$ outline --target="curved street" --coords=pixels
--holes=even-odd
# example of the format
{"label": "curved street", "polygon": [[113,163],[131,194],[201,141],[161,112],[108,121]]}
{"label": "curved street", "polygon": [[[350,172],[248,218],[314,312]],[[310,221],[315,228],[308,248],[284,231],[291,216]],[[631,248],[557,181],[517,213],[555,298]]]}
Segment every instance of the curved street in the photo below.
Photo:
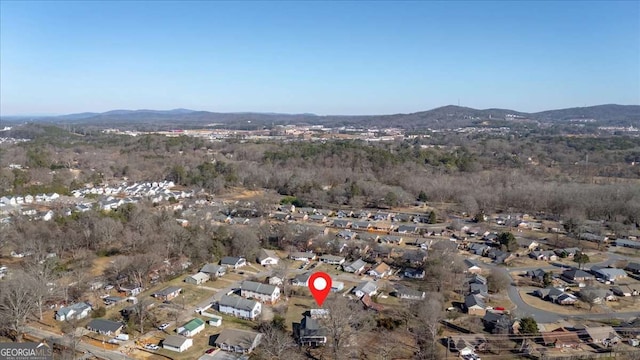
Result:
{"label": "curved street", "polygon": [[[507,289],[507,293],[511,302],[515,305],[514,312],[522,316],[531,316],[539,323],[551,323],[567,319],[607,319],[616,318],[626,320],[635,317],[640,316],[640,311],[597,313],[565,314],[544,310],[527,304],[522,298],[518,290],[518,287],[514,285],[514,280],[509,272],[516,271],[526,271],[541,268],[546,270],[551,269],[556,269],[562,265],[557,263],[554,265],[531,267],[509,268],[492,264],[479,263],[483,266],[500,271],[507,275],[511,282]],[[632,260],[618,254],[607,252],[607,260],[597,263],[590,263],[589,266],[605,266],[610,265],[619,260]]]}

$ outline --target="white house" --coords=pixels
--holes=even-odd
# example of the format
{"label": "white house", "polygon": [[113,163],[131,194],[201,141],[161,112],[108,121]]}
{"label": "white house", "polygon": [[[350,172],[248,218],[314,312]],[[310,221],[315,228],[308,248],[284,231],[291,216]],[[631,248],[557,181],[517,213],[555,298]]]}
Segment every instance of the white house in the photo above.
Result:
{"label": "white house", "polygon": [[175,330],[177,333],[183,336],[192,337],[202,331],[205,327],[205,322],[199,318],[195,318]]}
{"label": "white house", "polygon": [[261,249],[257,257],[258,262],[263,266],[272,265],[277,265],[279,261],[280,260],[275,251],[263,249]]}
{"label": "white house", "polygon": [[258,300],[264,303],[275,303],[279,299],[280,295],[280,288],[276,286],[268,284],[264,284],[252,281],[243,281],[241,285],[241,296],[245,298]]}
{"label": "white house", "polygon": [[377,293],[378,287],[375,283],[367,281],[363,282],[362,282],[354,288],[352,292],[356,295],[356,297],[360,298],[365,295],[373,296]]}
{"label": "white house", "polygon": [[184,279],[185,282],[191,284],[199,285],[206,282],[210,279],[209,275],[203,272],[198,272],[198,273],[188,276]]}
{"label": "white house", "polygon": [[302,261],[307,262],[315,259],[316,255],[312,252],[294,252],[289,255],[290,260],[291,259],[297,261]]}
{"label": "white house", "polygon": [[247,265],[246,261],[247,260],[241,257],[223,257],[221,261],[221,265],[235,269],[242,267]]}
{"label": "white house", "polygon": [[261,303],[253,300],[251,300],[236,296],[231,296],[223,295],[218,304],[218,311],[224,314],[228,314],[239,318],[250,319],[252,320],[258,317],[261,313]]}
{"label": "white house", "polygon": [[84,318],[91,312],[92,308],[88,304],[84,302],[80,302],[66,307],[60,308],[57,312],[56,310],[55,319],[58,321],[64,321],[74,319],[80,319]]}
{"label": "white house", "polygon": [[176,335],[171,335],[164,339],[163,344],[163,348],[169,350],[177,352],[181,352],[185,351],[190,348],[193,344],[193,339],[182,336]]}

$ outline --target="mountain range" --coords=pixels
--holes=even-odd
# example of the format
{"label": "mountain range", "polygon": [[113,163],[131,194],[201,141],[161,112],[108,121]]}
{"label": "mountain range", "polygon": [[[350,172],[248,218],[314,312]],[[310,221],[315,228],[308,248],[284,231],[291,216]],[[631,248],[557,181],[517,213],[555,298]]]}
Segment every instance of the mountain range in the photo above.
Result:
{"label": "mountain range", "polygon": [[215,124],[231,127],[255,127],[273,125],[298,124],[312,124],[330,126],[338,126],[399,127],[407,129],[432,128],[452,128],[490,122],[498,123],[506,121],[511,122],[559,123],[573,121],[615,126],[640,125],[640,105],[622,105],[608,104],[595,106],[551,110],[533,113],[529,113],[506,109],[478,109],[449,105],[425,111],[405,114],[375,115],[328,115],[264,113],[247,112],[237,113],[222,113],[184,109],[162,110],[116,110],[100,113],[87,112],[51,117],[3,117],[1,121],[22,122],[26,120],[33,122],[45,122],[102,126],[127,124],[132,125],[187,127],[211,126]]}

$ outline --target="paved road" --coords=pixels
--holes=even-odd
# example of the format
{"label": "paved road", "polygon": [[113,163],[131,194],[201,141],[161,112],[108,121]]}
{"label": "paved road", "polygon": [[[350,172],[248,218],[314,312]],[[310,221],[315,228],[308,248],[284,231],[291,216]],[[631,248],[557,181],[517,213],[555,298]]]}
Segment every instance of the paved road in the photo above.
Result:
{"label": "paved road", "polygon": [[[517,308],[513,311],[520,316],[530,316],[540,323],[550,323],[565,319],[605,319],[616,318],[626,320],[640,316],[640,311],[601,313],[595,314],[589,313],[570,315],[558,313],[537,308],[530,305],[523,301],[518,289],[514,284],[510,272],[517,271],[522,271],[533,270],[539,268],[548,269],[558,269],[557,265],[537,267],[509,268],[492,264],[487,264],[481,263],[481,265],[491,269],[495,269],[502,272],[508,276],[512,281],[507,290],[508,296]],[[627,259],[619,254],[608,253],[608,259],[602,262],[589,264],[589,267],[594,265],[605,266],[612,264],[617,261]]]}
{"label": "paved road", "polygon": [[[111,360],[135,360],[118,351],[112,350],[107,350],[81,341],[76,347],[78,350],[87,352],[83,358],[86,358],[91,355],[94,355],[100,358]],[[47,341],[64,345],[69,347],[70,339],[61,335],[42,329],[31,327],[25,327],[25,332],[42,339],[47,339]]]}

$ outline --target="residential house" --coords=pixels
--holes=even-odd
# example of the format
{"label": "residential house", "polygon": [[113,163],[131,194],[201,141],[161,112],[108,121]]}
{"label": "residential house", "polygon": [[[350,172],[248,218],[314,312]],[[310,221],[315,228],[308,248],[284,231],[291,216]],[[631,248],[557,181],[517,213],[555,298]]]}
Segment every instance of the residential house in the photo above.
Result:
{"label": "residential house", "polygon": [[616,301],[617,299],[613,292],[605,289],[595,288],[585,288],[580,291],[581,298],[583,295],[583,293],[589,292],[589,296],[593,295],[592,299],[585,299],[585,302],[590,302],[587,300],[591,300],[595,304],[601,304],[607,301]]}
{"label": "residential house", "polygon": [[534,281],[541,282],[543,282],[546,271],[540,268],[539,269],[527,271],[526,276],[530,278]]}
{"label": "residential house", "polygon": [[392,269],[386,263],[382,262],[381,262],[370,270],[368,272],[369,275],[374,277],[378,279],[381,279],[386,277],[392,273]]}
{"label": "residential house", "polygon": [[143,288],[137,284],[124,284],[119,286],[118,291],[123,293],[127,296],[136,296],[142,292]]}
{"label": "residential house", "polygon": [[558,257],[565,258],[572,258],[574,257],[576,253],[580,252],[580,250],[581,249],[573,247],[575,248],[568,248],[558,249],[554,250],[554,252]]}
{"label": "residential house", "polygon": [[358,259],[350,263],[343,263],[342,265],[343,271],[350,273],[353,273],[358,274],[362,272],[367,264],[363,259]]}
{"label": "residential house", "polygon": [[261,249],[257,257],[258,263],[263,266],[272,265],[277,265],[279,261],[280,260],[275,251],[271,250]]}
{"label": "residential house", "polygon": [[640,274],[640,263],[636,262],[629,262],[625,268],[625,270],[626,270],[634,274]]}
{"label": "residential house", "polygon": [[627,286],[623,288],[624,287],[618,286],[613,286],[611,289],[614,295],[622,297],[628,297],[633,295],[633,290],[631,289]]}
{"label": "residential house", "polygon": [[412,279],[424,279],[426,273],[424,269],[409,268],[405,268],[403,273],[404,277]]}
{"label": "residential house", "polygon": [[570,269],[572,270],[567,270],[562,273],[561,277],[570,282],[579,283],[583,283],[587,281],[591,281],[595,279],[596,278],[592,275],[582,270],[576,269]]}
{"label": "residential house", "polygon": [[215,264],[205,264],[207,265],[203,266],[200,272],[207,274],[212,278],[217,278],[222,276],[227,273],[226,272],[226,266],[223,266]]}
{"label": "residential house", "polygon": [[426,251],[422,250],[405,250],[402,255],[402,259],[408,264],[412,265],[413,266],[421,266],[427,258],[428,254]]}
{"label": "residential house", "polygon": [[358,299],[365,295],[373,296],[377,293],[378,287],[376,283],[368,281],[364,281],[357,285],[352,291]]}
{"label": "residential house", "polygon": [[401,299],[414,300],[421,300],[425,298],[426,294],[424,291],[415,290],[405,286],[401,285],[397,285],[394,290],[393,295]]}
{"label": "residential house", "polygon": [[278,221],[287,222],[291,217],[292,216],[286,213],[276,212],[278,213],[274,213],[270,216],[274,219]]}
{"label": "residential house", "polygon": [[350,225],[351,227],[352,222],[348,220],[338,219],[337,219],[332,222],[333,226],[339,228],[348,228]]}
{"label": "residential house", "polygon": [[541,332],[541,336],[543,340],[543,344],[546,346],[552,346],[557,349],[570,348],[576,349],[580,347],[581,341],[577,333],[569,330],[564,327],[559,327],[554,330],[546,332]]}
{"label": "residential house", "polygon": [[528,239],[523,239],[517,238],[516,240],[519,246],[524,249],[528,251],[535,251],[540,245],[537,241]]}
{"label": "residential house", "polygon": [[529,257],[537,260],[550,261],[555,261],[557,260],[557,256],[554,251],[546,250],[535,250],[537,251],[532,251],[529,253]]}
{"label": "residential house", "polygon": [[190,284],[199,285],[206,282],[210,279],[210,276],[206,273],[202,272],[198,272],[198,273],[188,276],[183,281]]}
{"label": "residential house", "polygon": [[476,351],[483,351],[487,348],[488,342],[484,336],[480,334],[466,334],[462,335],[455,335],[449,336],[448,341],[448,348],[454,351],[457,351],[460,356],[465,356],[475,354]]}
{"label": "residential house", "polygon": [[476,260],[468,259],[464,259],[464,264],[466,268],[466,272],[474,274],[479,274],[482,270],[479,264]]}
{"label": "residential house", "polygon": [[236,296],[223,295],[218,304],[218,311],[224,314],[228,314],[240,318],[253,320],[261,314],[261,306],[260,302],[255,301]]}
{"label": "residential house", "polygon": [[473,243],[468,246],[468,251],[476,255],[481,256],[485,256],[487,251],[491,248],[488,245],[479,243]]}
{"label": "residential house", "polygon": [[297,261],[301,261],[308,262],[316,259],[316,255],[312,252],[292,252],[289,256],[290,259]]}
{"label": "residential house", "polygon": [[606,281],[616,281],[627,278],[628,276],[624,270],[616,268],[593,268],[591,269],[595,276]]}
{"label": "residential house", "polygon": [[193,339],[182,336],[176,335],[170,335],[165,338],[162,343],[162,348],[172,351],[179,352],[183,352],[190,348],[193,344]]}
{"label": "residential house", "polygon": [[305,272],[307,273],[300,274],[295,276],[291,281],[291,285],[296,286],[301,286],[305,287],[308,286],[308,281],[311,275],[311,272]]}
{"label": "residential house", "polygon": [[489,296],[487,284],[477,283],[470,283],[469,286],[469,293],[475,295],[477,295],[483,298],[487,298]]}
{"label": "residential house", "polygon": [[183,336],[189,337],[193,337],[200,332],[205,329],[205,322],[199,318],[195,318],[175,330],[177,333]]}
{"label": "residential house", "polygon": [[245,298],[251,299],[255,299],[265,303],[273,304],[279,299],[280,295],[280,288],[276,286],[252,281],[243,281],[240,286],[241,292],[241,296]]}
{"label": "residential house", "polygon": [[271,285],[279,286],[283,284],[284,282],[284,276],[280,274],[274,274],[268,277],[268,283]]}
{"label": "residential house", "polygon": [[327,254],[320,257],[320,261],[327,264],[334,265],[341,265],[345,262],[345,258],[340,256],[336,256],[328,254]]}
{"label": "residential house", "polygon": [[256,332],[236,329],[226,328],[219,334],[217,336],[214,342],[215,346],[225,351],[246,354],[251,353],[259,344],[263,335]]}
{"label": "residential house", "polygon": [[400,225],[397,230],[398,233],[403,234],[416,234],[418,231],[418,227],[414,225]]}
{"label": "residential house", "polygon": [[359,230],[367,230],[372,226],[371,222],[365,221],[359,221],[357,222],[353,222],[351,226],[352,229]]}
{"label": "residential house", "polygon": [[312,221],[320,223],[326,223],[328,220],[329,219],[325,216],[321,214],[313,214],[315,215],[311,215],[307,218],[311,221]]}
{"label": "residential house", "polygon": [[540,297],[541,299],[549,301],[563,305],[571,305],[575,303],[577,299],[574,295],[566,293],[563,288],[558,288],[551,286],[549,286],[542,289],[538,289],[533,292],[534,295]]}
{"label": "residential house", "polygon": [[382,243],[389,244],[398,245],[402,244],[404,239],[403,238],[402,236],[387,235],[382,237],[378,240]]}
{"label": "residential house", "polygon": [[153,294],[154,297],[162,301],[169,301],[175,298],[181,293],[182,289],[183,288],[175,286],[171,286],[163,289]]}
{"label": "residential house", "polygon": [[585,326],[584,330],[592,342],[596,344],[601,344],[605,346],[611,346],[621,341],[621,338],[611,326],[607,326],[589,327]]}
{"label": "residential house", "polygon": [[485,330],[493,334],[514,334],[517,330],[518,327],[516,326],[517,322],[513,321],[511,317],[507,314],[499,312],[487,311],[482,320]]}
{"label": "residential house", "polygon": [[341,230],[337,235],[338,237],[343,238],[346,240],[352,240],[356,238],[358,234],[358,233],[348,230]]}
{"label": "residential house", "polygon": [[96,318],[91,320],[85,327],[90,331],[109,336],[115,336],[119,335],[124,325],[121,323],[105,319],[100,318]]}
{"label": "residential house", "polygon": [[620,247],[624,247],[636,249],[640,249],[640,241],[633,240],[627,239],[616,239],[615,241],[615,245]]}
{"label": "residential house", "polygon": [[488,281],[487,278],[479,274],[474,274],[468,279],[469,284],[480,284],[487,285]]}
{"label": "residential house", "polygon": [[338,281],[332,281],[331,284],[331,291],[334,292],[338,292],[343,290],[345,285],[344,286],[344,282]]}
{"label": "residential house", "polygon": [[577,298],[573,295],[568,293],[564,293],[560,295],[555,299],[556,303],[560,305],[572,305],[576,303],[577,302]]}
{"label": "residential house", "polygon": [[58,321],[65,321],[69,320],[76,319],[76,320],[85,318],[92,311],[92,307],[88,304],[84,302],[79,302],[66,307],[63,307],[56,311],[55,318]]}
{"label": "residential house", "polygon": [[608,241],[610,239],[606,236],[603,236],[586,232],[584,233],[579,234],[579,238],[582,240],[585,240],[593,242],[604,243]]}
{"label": "residential house", "polygon": [[125,300],[125,298],[124,297],[116,296],[108,296],[104,298],[103,297],[103,301],[106,306],[110,306],[121,302]]}
{"label": "residential house", "polygon": [[325,345],[327,341],[327,332],[326,328],[322,327],[318,321],[310,316],[304,316],[300,322],[301,323],[293,323],[293,329],[294,337],[300,346],[310,346],[315,347]]}
{"label": "residential house", "polygon": [[487,306],[485,304],[482,298],[478,295],[470,294],[465,297],[464,306],[468,314],[472,315],[485,316]]}
{"label": "residential house", "polygon": [[227,256],[229,257],[223,257],[220,263],[220,265],[227,266],[225,267],[236,269],[246,266],[247,264],[245,259],[241,257],[231,257]]}

